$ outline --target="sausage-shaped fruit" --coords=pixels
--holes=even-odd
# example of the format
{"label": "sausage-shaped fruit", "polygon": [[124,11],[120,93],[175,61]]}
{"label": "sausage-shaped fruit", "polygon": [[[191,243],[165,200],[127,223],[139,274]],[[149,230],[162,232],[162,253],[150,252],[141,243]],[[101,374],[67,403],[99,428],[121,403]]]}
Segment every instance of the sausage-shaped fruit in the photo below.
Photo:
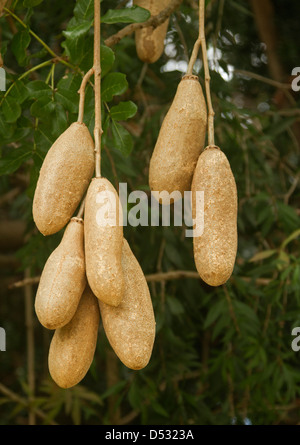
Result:
{"label": "sausage-shaped fruit", "polygon": [[[150,161],[149,174],[149,182],[151,190],[158,192],[166,191],[170,194],[176,191],[180,192],[179,198],[184,196],[184,191],[190,191],[191,184],[194,171],[200,153],[204,146],[206,133],[207,113],[206,105],[201,86],[197,76],[189,75],[185,75],[182,79],[178,86],[177,91],[172,104],[163,121],[153,153]],[[164,204],[164,199],[160,197],[159,201]],[[173,195],[174,202],[178,199]]]}
{"label": "sausage-shaped fruit", "polygon": [[70,322],[63,327],[56,330],[53,336],[50,346],[48,360],[49,372],[54,381],[62,388],[69,388],[77,384],[84,378],[90,367],[94,357],[96,347],[100,316],[98,303],[96,298],[87,285],[87,287],[83,293],[77,309],[74,316]]}
{"label": "sausage-shaped fruit", "polygon": [[34,196],[33,205],[33,216],[36,226],[43,235],[49,235],[57,232],[65,226],[73,215],[83,196],[87,188],[94,171],[94,143],[89,131],[84,123],[75,122],[58,138],[49,150],[42,165]]}
{"label": "sausage-shaped fruit", "polygon": [[193,220],[197,221],[196,216],[197,209],[196,196],[196,192],[203,192],[204,207],[203,211],[204,219],[203,232],[201,236],[194,236],[193,240],[194,258],[196,267],[201,278],[208,284],[212,286],[218,286],[224,284],[230,277],[234,267],[237,250],[237,190],[235,180],[231,170],[230,165],[226,156],[218,147],[207,147],[200,156],[196,166],[192,184],[192,198]]}
{"label": "sausage-shaped fruit", "polygon": [[42,273],[35,300],[35,310],[40,323],[45,327],[49,329],[56,329],[63,326],[69,322],[74,315],[86,284],[84,249],[84,233],[83,220],[79,218],[72,218],[66,228],[61,242],[57,248],[52,252],[45,265]]}
{"label": "sausage-shaped fruit", "polygon": [[122,263],[124,273],[125,287],[124,297],[121,303],[118,307],[113,307],[99,301],[100,311],[104,329],[108,339],[112,347],[116,354],[126,367],[136,370],[144,368],[148,363],[150,359],[153,347],[155,336],[155,320],[151,298],[146,280],[142,270],[137,260],[131,250],[127,242],[124,238],[123,242]]}
{"label": "sausage-shaped fruit", "polygon": [[[157,61],[161,56],[164,50],[164,43],[166,35],[169,22],[169,18],[167,18],[166,21],[154,29],[151,27],[146,27],[136,31],[135,36],[136,49],[139,59],[147,63],[153,63]],[[134,0],[133,4],[142,7],[150,11],[152,17],[158,14],[170,4],[170,0]]]}
{"label": "sausage-shaped fruit", "polygon": [[85,247],[86,271],[88,282],[95,296],[103,302],[113,306],[117,306],[121,302],[124,291],[124,281],[121,261],[122,257],[123,224],[122,215],[122,208],[117,192],[108,179],[104,178],[93,178],[87,192],[85,204]]}

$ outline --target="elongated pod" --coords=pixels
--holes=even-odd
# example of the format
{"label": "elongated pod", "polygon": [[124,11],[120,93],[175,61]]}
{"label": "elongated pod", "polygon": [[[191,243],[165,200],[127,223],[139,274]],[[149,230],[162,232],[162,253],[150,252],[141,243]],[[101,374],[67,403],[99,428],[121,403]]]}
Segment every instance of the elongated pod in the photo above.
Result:
{"label": "elongated pod", "polygon": [[121,302],[124,291],[124,281],[121,261],[122,255],[122,242],[123,236],[122,213],[122,209],[117,192],[110,182],[105,178],[93,178],[87,193],[85,205],[85,243],[86,273],[89,284],[96,297],[102,301],[110,305],[116,306]]}
{"label": "elongated pod", "polygon": [[65,230],[62,240],[58,247],[52,252],[45,265],[42,273],[35,300],[35,310],[40,323],[45,327],[49,329],[56,329],[65,325],[72,319],[79,303],[83,291],[86,285],[84,249],[84,233],[83,220],[79,218],[72,218]]}
{"label": "elongated pod", "polygon": [[[179,84],[172,104],[163,121],[153,153],[150,161],[149,174],[149,182],[151,190],[158,192],[166,191],[170,194],[175,191],[179,191],[183,197],[184,191],[190,191],[192,178],[197,161],[205,142],[207,116],[206,103],[197,76],[185,75]],[[164,203],[164,199],[160,199],[160,202]],[[173,201],[177,201],[176,196]]]}
{"label": "elongated pod", "polygon": [[218,286],[225,283],[230,277],[234,267],[237,250],[237,190],[235,180],[231,170],[230,165],[225,154],[218,147],[208,147],[202,153],[199,158],[195,171],[192,184],[192,199],[193,217],[195,221],[197,216],[196,196],[196,192],[204,192],[204,229],[202,235],[193,237],[194,256],[196,267],[201,278],[208,284],[212,286]]}
{"label": "elongated pod", "polygon": [[117,355],[123,363],[129,368],[136,370],[144,368],[148,363],[150,359],[153,347],[155,336],[155,321],[151,298],[146,280],[142,270],[127,241],[123,238],[122,265],[124,273],[125,287],[124,297],[121,303],[118,307],[113,307],[100,302],[99,304],[104,330],[111,345]]}
{"label": "elongated pod", "polygon": [[87,188],[94,171],[94,145],[93,140],[86,125],[82,123],[75,122],[59,137],[49,150],[44,160],[40,173],[35,192],[33,203],[33,217],[36,225],[40,232],[45,235],[49,235],[57,232],[65,226],[73,215],[82,198],[84,193]]}
{"label": "elongated pod", "polygon": [[[140,60],[147,63],[154,63],[160,58],[164,50],[164,43],[170,18],[167,18],[165,22],[155,28],[151,27],[146,27],[135,31],[135,39],[137,54]],[[133,4],[142,7],[150,11],[152,17],[158,14],[170,4],[170,0],[134,0]]]}
{"label": "elongated pod", "polygon": [[90,367],[93,360],[96,347],[98,333],[100,314],[97,300],[88,286],[83,293],[79,304],[74,316],[70,322],[63,327],[56,330],[53,336],[50,346],[48,360],[49,371],[51,376],[58,386],[65,388],[69,388],[77,384],[84,378]]}

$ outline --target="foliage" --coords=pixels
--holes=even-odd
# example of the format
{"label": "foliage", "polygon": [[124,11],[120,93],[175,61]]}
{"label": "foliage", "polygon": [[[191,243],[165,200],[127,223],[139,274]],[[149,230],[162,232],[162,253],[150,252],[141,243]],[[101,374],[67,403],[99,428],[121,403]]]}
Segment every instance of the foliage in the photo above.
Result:
{"label": "foliage", "polygon": [[[134,373],[109,355],[110,347],[101,328],[94,362],[87,376],[79,386],[69,390],[61,390],[50,380],[47,368],[47,354],[51,333],[45,331],[35,319],[35,358],[36,392],[33,404],[47,416],[36,421],[43,423],[110,424],[116,422],[150,424],[227,424],[250,422],[254,424],[297,423],[299,419],[300,383],[299,354],[291,349],[291,330],[300,324],[299,189],[299,107],[300,95],[288,92],[289,103],[283,108],[278,103],[279,91],[271,84],[234,72],[238,68],[270,78],[265,49],[259,38],[253,14],[248,2],[226,1],[222,11],[220,2],[207,2],[207,35],[210,61],[212,97],[215,113],[216,142],[228,156],[237,184],[239,199],[239,243],[237,261],[233,276],[225,286],[213,289],[197,279],[185,278],[149,284],[156,316],[157,334],[151,362],[144,370]],[[61,234],[45,238],[36,232],[31,213],[32,199],[41,164],[52,143],[77,117],[79,97],[77,93],[83,75],[93,64],[93,1],[89,0],[70,2],[34,0],[15,1],[1,18],[1,51],[7,75],[7,91],[0,93],[0,138],[1,142],[0,189],[3,196],[16,187],[19,191],[17,197],[2,208],[1,217],[26,222],[26,242],[17,252],[18,270],[2,267],[0,323],[6,330],[9,341],[7,353],[1,353],[1,382],[27,400],[28,395],[23,289],[9,289],[7,284],[22,278],[24,270],[29,268],[32,276],[39,275],[46,260],[61,238]],[[198,18],[192,1],[184,2],[171,19],[166,41],[165,52],[158,62],[145,68],[136,55],[133,35],[126,37],[112,48],[105,46],[104,40],[129,23],[148,20],[148,11],[124,6],[124,2],[102,0],[102,119],[103,129],[102,172],[114,183],[128,182],[128,192],[139,189],[148,191],[148,165],[162,120],[171,102],[197,36]],[[184,237],[184,227],[139,227],[125,227],[125,234],[145,273],[150,274],[176,270],[195,270],[191,239]],[[288,8],[274,0],[278,30],[282,36],[277,53],[288,76],[296,63],[299,2],[292,2],[293,14],[287,15]],[[4,395],[0,400],[0,423],[25,423],[29,407]],[[85,122],[93,132],[94,108],[93,90],[89,84],[86,95]],[[202,62],[195,67],[204,87]]]}

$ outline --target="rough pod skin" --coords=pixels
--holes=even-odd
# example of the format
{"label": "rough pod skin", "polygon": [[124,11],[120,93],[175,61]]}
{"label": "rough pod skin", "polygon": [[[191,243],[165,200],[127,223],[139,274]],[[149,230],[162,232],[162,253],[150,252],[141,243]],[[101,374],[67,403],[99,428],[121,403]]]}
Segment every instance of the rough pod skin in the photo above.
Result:
{"label": "rough pod skin", "polygon": [[105,303],[116,307],[121,301],[124,293],[124,280],[121,262],[122,254],[123,225],[122,222],[122,209],[118,194],[110,182],[105,178],[93,178],[88,190],[85,203],[85,247],[86,271],[88,282],[96,297]]}
{"label": "rough pod skin", "polygon": [[[170,194],[175,191],[179,191],[183,197],[184,191],[190,191],[191,184],[194,171],[198,158],[205,142],[207,116],[206,103],[197,76],[185,75],[179,84],[172,104],[163,121],[153,153],[150,161],[149,174],[149,182],[151,190],[158,192],[166,191]],[[164,199],[158,199],[164,204]],[[179,198],[174,197],[174,202]]]}
{"label": "rough pod skin", "polygon": [[99,302],[100,310],[104,329],[110,344],[121,361],[129,368],[136,370],[144,368],[148,363],[150,359],[153,347],[155,336],[155,321],[151,298],[146,280],[142,270],[137,260],[131,250],[126,240],[124,238],[123,243],[122,264],[124,272],[125,286],[125,291],[123,299],[121,303],[118,307],[112,307],[103,303]]}
{"label": "rough pod skin", "polygon": [[59,137],[49,150],[42,165],[33,201],[33,217],[36,225],[40,232],[45,235],[49,235],[57,232],[65,226],[73,215],[80,202],[94,172],[94,143],[87,127],[82,123],[75,122]]}
{"label": "rough pod skin", "polygon": [[40,323],[45,327],[49,329],[56,329],[63,326],[69,322],[73,316],[77,308],[83,291],[86,285],[84,249],[84,233],[83,220],[79,218],[72,218],[65,231],[61,242],[57,248],[52,252],[45,265],[42,273],[35,300],[35,310]]}
{"label": "rough pod skin", "polygon": [[212,286],[218,286],[224,284],[230,277],[234,267],[237,249],[237,192],[235,180],[231,170],[230,165],[224,153],[217,147],[207,147],[200,156],[194,174],[192,185],[192,199],[193,217],[195,222],[196,215],[195,211],[196,207],[196,191],[204,191],[204,228],[202,236],[193,237],[194,255],[196,267],[201,278],[208,284]]}
{"label": "rough pod skin", "polygon": [[69,323],[55,332],[50,345],[48,361],[49,369],[52,379],[62,388],[69,388],[77,384],[84,378],[90,367],[93,359],[96,347],[98,333],[100,314],[97,300],[88,286],[84,291],[75,315]]}
{"label": "rough pod skin", "polygon": [[[169,22],[169,18],[167,18],[166,21],[154,29],[150,27],[143,28],[135,32],[135,36],[136,48],[139,59],[147,63],[153,63],[157,61],[163,53],[164,49],[164,42]],[[170,0],[134,0],[133,4],[142,7],[150,11],[152,17],[158,14],[170,4]]]}

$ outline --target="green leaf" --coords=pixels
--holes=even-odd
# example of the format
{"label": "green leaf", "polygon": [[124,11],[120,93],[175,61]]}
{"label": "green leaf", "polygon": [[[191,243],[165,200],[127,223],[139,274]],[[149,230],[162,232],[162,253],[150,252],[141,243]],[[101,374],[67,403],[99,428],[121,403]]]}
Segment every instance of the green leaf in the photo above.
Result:
{"label": "green leaf", "polygon": [[127,80],[126,79],[126,75],[121,73],[109,73],[104,79],[102,83],[101,90],[102,101],[108,102],[112,100],[113,96],[122,94],[127,90],[128,86]]}
{"label": "green leaf", "polygon": [[23,3],[24,7],[34,7],[40,4],[44,0],[24,0]]}
{"label": "green leaf", "polygon": [[16,121],[20,116],[22,111],[20,105],[14,98],[10,96],[6,96],[3,101],[2,104],[2,110],[7,123],[11,123],[16,122]]}
{"label": "green leaf", "polygon": [[31,40],[31,36],[27,30],[22,30],[15,34],[13,38],[11,43],[11,47],[12,51],[16,58],[18,63],[20,66],[24,66],[27,64],[28,58],[27,53],[26,55],[26,50],[29,45]]}
{"label": "green leaf", "polygon": [[118,121],[125,120],[131,118],[136,114],[137,110],[137,106],[132,101],[129,101],[125,102],[121,102],[117,105],[112,107],[110,110],[110,114],[111,118]]}
{"label": "green leaf", "polygon": [[5,158],[0,159],[0,175],[10,174],[16,171],[23,163],[31,158],[32,154],[32,150],[30,150],[26,147],[23,148],[13,149],[12,148],[9,152],[5,157]]}
{"label": "green leaf", "polygon": [[30,108],[30,111],[33,116],[39,118],[49,119],[49,115],[54,111],[56,105],[54,101],[53,101],[51,97],[45,96],[46,97],[41,97],[36,101],[34,102]]}
{"label": "green leaf", "polygon": [[281,246],[281,249],[283,249],[292,241],[300,236],[300,229],[298,229],[294,231],[290,236],[285,239]]}
{"label": "green leaf", "polygon": [[220,300],[211,306],[209,310],[206,318],[204,324],[203,329],[206,329],[211,325],[218,319],[221,314],[223,314],[226,309],[226,304],[225,300]]}
{"label": "green leaf", "polygon": [[29,92],[29,97],[32,98],[37,99],[41,97],[42,98],[46,96],[49,98],[53,97],[52,96],[52,91],[50,87],[46,83],[42,81],[37,80],[35,81],[30,82],[27,84],[27,88]]}
{"label": "green leaf", "polygon": [[69,90],[60,88],[60,89],[56,91],[55,96],[55,100],[63,105],[63,107],[72,113],[77,113],[78,109],[79,98],[77,94],[75,96],[74,92],[70,91]]}
{"label": "green leaf", "polygon": [[164,409],[162,405],[157,402],[156,400],[152,400],[151,403],[151,405],[155,412],[160,415],[164,417],[169,418],[169,413]]}
{"label": "green leaf", "polygon": [[63,31],[63,35],[67,37],[67,38],[74,39],[78,38],[84,35],[89,31],[91,27],[93,22],[92,21],[88,21],[86,22],[82,22],[73,26],[69,28],[65,31]]}
{"label": "green leaf", "polygon": [[176,298],[173,295],[172,297],[168,297],[167,302],[168,305],[171,313],[176,316],[177,316],[184,313],[184,308],[180,301]]}
{"label": "green leaf", "polygon": [[119,9],[115,10],[109,9],[105,15],[101,17],[101,22],[106,24],[123,23],[139,23],[147,21],[151,16],[150,12],[147,10],[138,6],[133,6],[130,8]]}
{"label": "green leaf", "polygon": [[277,250],[272,249],[270,250],[266,250],[258,253],[253,256],[249,261],[250,262],[255,262],[261,260],[266,259],[270,257],[276,253],[277,253]]}
{"label": "green leaf", "polygon": [[80,75],[72,73],[69,73],[63,77],[58,81],[57,85],[57,89],[60,90],[60,89],[72,91],[77,94],[78,91],[80,87],[81,81],[82,79]]}
{"label": "green leaf", "polygon": [[29,94],[29,92],[27,88],[22,81],[18,80],[17,79],[10,93],[11,97],[12,97],[20,104],[22,104],[27,98]]}
{"label": "green leaf", "polygon": [[101,45],[100,59],[101,63],[101,77],[103,78],[111,69],[113,65],[115,60],[115,56],[113,51],[108,47],[105,45]]}
{"label": "green leaf", "polygon": [[108,397],[115,394],[119,393],[127,384],[128,383],[124,380],[118,382],[114,385],[108,388],[101,396],[101,400],[103,400]]}
{"label": "green leaf", "polygon": [[120,124],[114,121],[112,121],[112,136],[113,142],[115,146],[124,156],[128,156],[131,152],[133,147],[133,141],[131,136],[129,132]]}
{"label": "green leaf", "polygon": [[94,0],[77,0],[74,10],[74,16],[79,20],[87,20],[93,17],[94,11]]}

